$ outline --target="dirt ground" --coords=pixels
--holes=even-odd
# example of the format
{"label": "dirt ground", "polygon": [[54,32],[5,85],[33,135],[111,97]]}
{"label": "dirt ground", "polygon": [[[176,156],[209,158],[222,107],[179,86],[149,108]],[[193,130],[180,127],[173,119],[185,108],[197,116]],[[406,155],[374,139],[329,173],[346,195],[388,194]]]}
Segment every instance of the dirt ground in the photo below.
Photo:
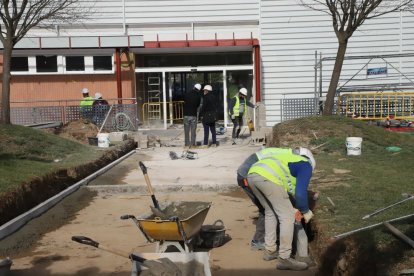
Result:
{"label": "dirt ground", "polygon": [[231,240],[220,247],[209,250],[210,267],[213,275],[314,275],[317,270],[313,269],[303,272],[295,272],[279,271],[275,269],[276,261],[262,261],[262,252],[250,250],[249,244],[254,230],[254,218],[257,214],[256,208],[236,185],[235,174],[237,167],[248,155],[260,149],[260,145],[251,145],[248,139],[243,140],[238,146],[232,146],[227,135],[219,136],[220,146],[216,148],[196,149],[198,158],[193,160],[183,159],[173,160],[168,156],[172,150],[180,156],[183,150],[181,141],[174,140],[175,146],[171,142],[169,147],[159,147],[141,150],[89,184],[65,199],[46,213],[33,220],[20,230],[0,242],[1,246],[11,248],[13,264],[11,275],[131,275],[131,263],[128,259],[103,250],[71,241],[72,236],[79,235],[86,236],[97,241],[106,248],[123,252],[155,252],[155,244],[149,244],[132,220],[121,220],[120,217],[125,214],[139,215],[150,212],[151,199],[148,194],[143,174],[138,168],[138,161],[143,161],[148,168],[148,176],[154,188],[155,194],[159,202],[180,201],[194,201],[213,202],[203,224],[211,224],[221,218]]}

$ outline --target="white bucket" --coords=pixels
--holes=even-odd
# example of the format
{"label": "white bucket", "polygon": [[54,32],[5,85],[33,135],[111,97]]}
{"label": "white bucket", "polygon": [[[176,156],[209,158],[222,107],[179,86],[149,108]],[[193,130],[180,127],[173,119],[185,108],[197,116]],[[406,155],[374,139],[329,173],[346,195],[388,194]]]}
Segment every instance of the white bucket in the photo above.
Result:
{"label": "white bucket", "polygon": [[98,142],[98,147],[102,147],[105,148],[109,147],[109,134],[107,133],[99,133],[97,134]]}
{"label": "white bucket", "polygon": [[347,155],[361,155],[362,139],[361,137],[347,137],[346,139]]}

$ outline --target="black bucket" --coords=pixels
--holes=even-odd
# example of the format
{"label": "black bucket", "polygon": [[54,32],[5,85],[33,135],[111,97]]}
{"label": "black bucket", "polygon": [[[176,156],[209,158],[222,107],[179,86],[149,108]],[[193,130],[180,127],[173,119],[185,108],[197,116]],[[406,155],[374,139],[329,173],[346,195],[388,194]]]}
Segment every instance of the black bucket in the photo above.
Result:
{"label": "black bucket", "polygon": [[98,146],[98,138],[96,137],[88,137],[88,139],[89,145],[96,146]]}
{"label": "black bucket", "polygon": [[202,226],[199,234],[201,241],[201,247],[207,248],[211,248],[218,247],[224,244],[226,240],[225,229],[223,222],[221,220],[217,220],[211,225],[204,225]]}

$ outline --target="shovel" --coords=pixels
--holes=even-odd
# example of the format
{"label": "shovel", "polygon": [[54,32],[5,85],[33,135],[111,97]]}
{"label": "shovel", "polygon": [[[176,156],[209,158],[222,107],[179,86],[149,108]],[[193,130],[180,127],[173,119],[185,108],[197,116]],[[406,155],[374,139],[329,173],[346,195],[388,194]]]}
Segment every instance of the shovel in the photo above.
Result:
{"label": "shovel", "polygon": [[149,260],[145,258],[136,255],[118,251],[107,247],[102,245],[98,242],[84,236],[72,236],[72,240],[82,244],[88,245],[102,250],[131,260],[136,261],[151,271],[151,275],[160,275],[155,273],[163,272],[162,276],[163,275],[176,276],[182,275],[181,271],[176,264],[171,261],[170,259],[166,258],[162,258],[155,260]]}
{"label": "shovel", "polygon": [[140,160],[139,165],[142,171],[150,194],[154,207],[150,206],[151,210],[153,213],[154,214],[162,219],[166,219],[168,216],[162,212],[159,206],[159,204],[154,194],[152,186],[149,178],[147,173],[147,169],[145,165]]}

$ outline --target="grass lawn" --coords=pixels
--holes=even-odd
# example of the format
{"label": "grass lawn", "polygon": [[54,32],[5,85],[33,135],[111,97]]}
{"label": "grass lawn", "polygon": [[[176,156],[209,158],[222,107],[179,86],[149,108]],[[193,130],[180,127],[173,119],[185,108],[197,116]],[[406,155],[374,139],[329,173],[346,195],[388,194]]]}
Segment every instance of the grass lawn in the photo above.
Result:
{"label": "grass lawn", "polygon": [[[414,239],[414,200],[409,200],[363,220],[364,216],[404,199],[403,193],[414,194],[414,136],[403,132],[389,131],[381,127],[370,125],[364,122],[338,117],[309,117],[282,123],[274,127],[275,142],[277,146],[293,146],[308,145],[313,151],[317,163],[315,172],[309,188],[319,193],[315,209],[315,222],[320,232],[316,234],[319,238],[318,244],[322,252],[330,243],[332,237],[351,231],[405,216],[413,215],[410,219],[406,219],[390,223],[410,238]],[[342,251],[336,255],[331,252],[329,258],[340,258],[349,253],[349,261],[354,272],[348,275],[361,275],[366,274],[370,263],[373,263],[379,274],[368,275],[398,275],[398,270],[402,268],[414,268],[414,252],[408,244],[396,238],[384,226],[380,225],[369,230],[359,231],[354,235],[349,236],[348,243],[342,247]],[[348,156],[345,144],[346,138],[351,136],[362,137],[362,154],[358,156]],[[402,148],[397,152],[386,150],[392,146]],[[361,262],[366,264],[360,267]]]}
{"label": "grass lawn", "polygon": [[95,159],[102,153],[92,146],[86,145],[67,139],[62,138],[55,135],[46,133],[44,131],[16,125],[6,125],[0,124],[0,193],[17,186],[24,182],[28,182],[34,178],[39,177],[59,168],[66,168],[79,165],[84,164]]}

